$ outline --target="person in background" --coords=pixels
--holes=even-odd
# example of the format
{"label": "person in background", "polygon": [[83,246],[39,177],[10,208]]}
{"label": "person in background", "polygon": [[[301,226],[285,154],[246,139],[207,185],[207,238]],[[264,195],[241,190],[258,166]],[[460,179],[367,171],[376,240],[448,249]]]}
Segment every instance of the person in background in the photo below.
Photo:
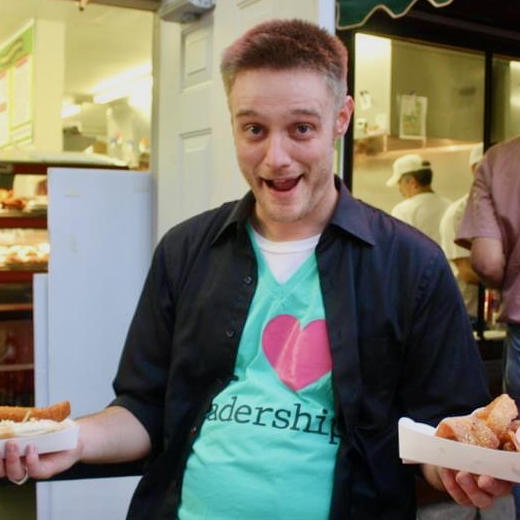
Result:
{"label": "person in background", "polygon": [[221,64],[238,164],[251,189],[243,198],[196,216],[172,228],[160,241],[129,331],[115,383],[116,399],[103,411],[80,419],[79,447],[69,451],[39,456],[33,446],[20,455],[16,443],[7,443],[6,463],[0,462],[0,475],[21,483],[26,476],[46,478],[79,462],[120,462],[145,458],[144,474],[134,494],[128,515],[132,520],[179,519],[415,520],[415,477],[420,476],[439,489],[447,490],[457,502],[485,507],[510,490],[510,482],[429,465],[404,465],[398,457],[398,418],[405,415],[435,425],[445,416],[468,413],[489,401],[484,371],[455,281],[442,251],[425,237],[385,213],[355,200],[333,170],[335,140],[345,135],[354,106],[346,88],[347,52],[340,40],[314,25],[300,20],[273,20],[251,28],[224,52]]}
{"label": "person in background", "polygon": [[[500,290],[502,298],[502,305],[499,320],[506,323],[504,386],[508,394],[520,405],[520,162],[520,136],[506,142],[498,144],[488,150],[477,169],[464,216],[456,240],[457,244],[471,249],[471,264],[480,279],[487,287]],[[520,489],[515,485],[514,494],[517,511],[517,519],[520,519]]]}
{"label": "person in background", "polygon": [[430,163],[417,154],[407,154],[395,160],[393,164],[393,173],[386,183],[388,187],[398,186],[401,194],[405,199],[392,208],[391,215],[418,229],[440,245],[441,242],[439,228],[440,221],[451,201],[434,192],[431,185],[433,174]]}
{"label": "person in background", "polygon": [[[441,220],[439,229],[441,238],[441,246],[449,261],[455,276],[465,303],[468,313],[474,325],[477,317],[478,299],[478,290],[479,278],[471,266],[469,250],[457,245],[455,241],[466,207],[468,199],[468,193],[451,204],[445,212]],[[481,143],[473,147],[470,152],[468,164],[473,176],[483,155],[483,144]]]}

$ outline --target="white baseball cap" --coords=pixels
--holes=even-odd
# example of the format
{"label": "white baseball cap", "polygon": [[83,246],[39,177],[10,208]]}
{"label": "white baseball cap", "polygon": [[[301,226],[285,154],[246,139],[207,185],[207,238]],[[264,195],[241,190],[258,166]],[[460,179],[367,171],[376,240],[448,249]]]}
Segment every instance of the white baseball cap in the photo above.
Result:
{"label": "white baseball cap", "polygon": [[397,185],[402,175],[420,170],[426,167],[429,167],[429,163],[426,163],[420,155],[416,154],[407,154],[395,160],[393,164],[393,172],[391,177],[386,182],[386,186],[391,187]]}
{"label": "white baseball cap", "polygon": [[478,164],[481,160],[483,156],[483,143],[480,143],[472,148],[469,157],[468,161],[468,165],[471,167],[476,164]]}

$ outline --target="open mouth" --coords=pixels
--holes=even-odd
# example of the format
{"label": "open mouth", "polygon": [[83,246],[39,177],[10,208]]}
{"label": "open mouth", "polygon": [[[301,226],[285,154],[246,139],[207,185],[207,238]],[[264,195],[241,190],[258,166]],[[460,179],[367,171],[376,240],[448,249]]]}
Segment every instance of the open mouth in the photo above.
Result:
{"label": "open mouth", "polygon": [[294,178],[265,180],[265,181],[269,188],[273,189],[273,190],[282,192],[289,191],[295,187],[298,183],[301,177],[299,176]]}

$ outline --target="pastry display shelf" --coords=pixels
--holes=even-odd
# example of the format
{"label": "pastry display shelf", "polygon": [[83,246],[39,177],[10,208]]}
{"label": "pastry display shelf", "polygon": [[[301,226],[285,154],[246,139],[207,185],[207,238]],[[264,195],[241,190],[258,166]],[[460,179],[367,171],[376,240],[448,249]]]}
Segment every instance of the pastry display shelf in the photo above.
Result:
{"label": "pastry display shelf", "polygon": [[41,161],[40,162],[34,161],[13,160],[13,161],[0,159],[0,174],[8,174],[17,175],[21,174],[46,175],[49,168],[53,167],[68,168],[66,167],[82,168],[109,169],[128,170],[128,166],[121,166],[112,164],[90,163],[88,162],[55,160]]}
{"label": "pastry display shelf", "polygon": [[7,372],[11,372],[30,371],[34,370],[34,365],[31,363],[26,363],[22,364],[6,364],[0,365],[0,373]]}
{"label": "pastry display shelf", "polygon": [[47,225],[47,217],[40,215],[36,216],[28,214],[22,214],[22,212],[18,212],[15,215],[14,212],[4,213],[0,212],[0,228],[23,228],[42,229],[46,229]]}
{"label": "pastry display shelf", "polygon": [[43,273],[47,272],[46,269],[32,270],[16,270],[12,269],[10,270],[0,270],[0,283],[21,283],[25,282],[28,283],[32,283],[33,278],[33,274],[38,273]]}

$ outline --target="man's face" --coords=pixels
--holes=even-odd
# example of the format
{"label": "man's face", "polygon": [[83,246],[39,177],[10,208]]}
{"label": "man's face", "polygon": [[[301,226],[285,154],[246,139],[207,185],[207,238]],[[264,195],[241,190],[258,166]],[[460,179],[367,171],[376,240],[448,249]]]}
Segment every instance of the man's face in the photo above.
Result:
{"label": "man's face", "polygon": [[399,190],[401,194],[404,198],[409,198],[414,195],[414,189],[413,177],[409,175],[403,174],[399,180],[398,184]]}
{"label": "man's face", "polygon": [[318,73],[299,69],[282,71],[261,69],[241,72],[236,78],[229,96],[229,105],[236,149],[239,166],[256,199],[254,219],[259,231],[269,239],[286,240],[301,238],[321,232],[332,213],[337,199],[337,194],[333,180],[333,164],[334,140],[345,133],[353,107],[352,99],[348,97],[339,111],[334,109],[334,100],[324,78]]}

